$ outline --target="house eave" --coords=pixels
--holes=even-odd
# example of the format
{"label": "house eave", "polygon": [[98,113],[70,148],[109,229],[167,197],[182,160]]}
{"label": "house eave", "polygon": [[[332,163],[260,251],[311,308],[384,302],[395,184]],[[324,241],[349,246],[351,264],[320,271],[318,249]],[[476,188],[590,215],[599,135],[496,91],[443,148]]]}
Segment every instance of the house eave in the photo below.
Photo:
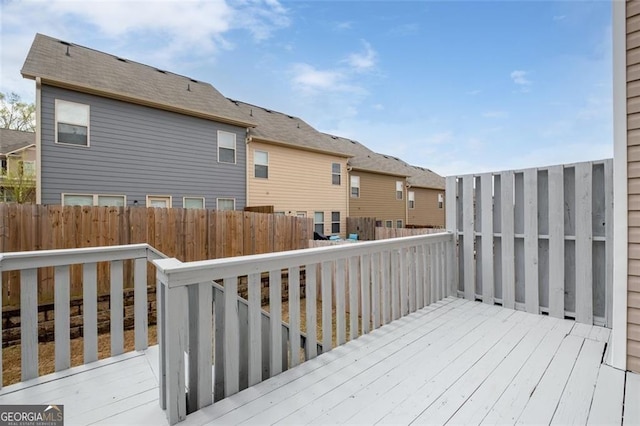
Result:
{"label": "house eave", "polygon": [[246,128],[256,126],[256,124],[251,122],[238,120],[218,115],[185,108],[181,108],[168,104],[151,101],[149,100],[111,91],[102,90],[87,86],[57,79],[53,79],[43,76],[38,76],[22,72],[23,77],[29,79],[35,79],[40,77],[42,84],[76,91],[139,105],[204,119]]}
{"label": "house eave", "polygon": [[315,148],[298,145],[294,143],[290,143],[279,141],[253,136],[251,136],[249,140],[251,142],[253,141],[258,143],[262,143],[280,146],[288,148],[317,153],[321,154],[330,155],[343,158],[349,158],[353,157],[353,155],[327,150],[317,149]]}

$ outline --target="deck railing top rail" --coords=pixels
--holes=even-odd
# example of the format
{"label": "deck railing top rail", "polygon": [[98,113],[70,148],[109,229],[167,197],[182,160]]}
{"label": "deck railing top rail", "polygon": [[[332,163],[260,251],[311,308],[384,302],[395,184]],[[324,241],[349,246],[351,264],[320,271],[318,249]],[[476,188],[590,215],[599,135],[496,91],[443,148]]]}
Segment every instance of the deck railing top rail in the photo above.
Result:
{"label": "deck railing top rail", "polygon": [[334,261],[342,258],[355,257],[382,251],[392,251],[416,245],[422,243],[435,243],[448,241],[452,235],[449,231],[436,234],[422,235],[373,241],[365,241],[354,244],[311,248],[306,249],[262,254],[183,263],[173,259],[160,259],[154,262],[159,272],[166,276],[165,286],[172,288],[232,277],[308,264],[315,264],[325,261]]}

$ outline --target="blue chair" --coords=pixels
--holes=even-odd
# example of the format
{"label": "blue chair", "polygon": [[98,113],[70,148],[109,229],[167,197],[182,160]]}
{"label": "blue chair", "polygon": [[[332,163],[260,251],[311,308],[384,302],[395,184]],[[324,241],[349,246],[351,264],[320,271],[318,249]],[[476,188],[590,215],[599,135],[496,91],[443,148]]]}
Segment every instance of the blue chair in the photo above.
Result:
{"label": "blue chair", "polygon": [[346,239],[353,241],[357,241],[358,239],[358,234],[349,234],[348,238]]}

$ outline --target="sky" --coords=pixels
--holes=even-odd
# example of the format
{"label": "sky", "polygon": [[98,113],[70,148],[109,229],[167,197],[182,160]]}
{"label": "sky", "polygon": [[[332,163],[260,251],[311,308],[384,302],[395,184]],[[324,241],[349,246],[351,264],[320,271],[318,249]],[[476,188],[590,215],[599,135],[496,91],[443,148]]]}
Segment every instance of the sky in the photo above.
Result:
{"label": "sky", "polygon": [[164,0],[146,1],[124,0],[0,0],[0,92],[16,92],[26,101],[35,101],[35,82],[21,78],[20,71],[36,32],[211,83],[225,96],[302,118],[320,131],[357,140],[377,152],[397,156],[414,165],[430,168],[443,176],[543,166],[608,158],[613,156],[611,1],[410,1]]}

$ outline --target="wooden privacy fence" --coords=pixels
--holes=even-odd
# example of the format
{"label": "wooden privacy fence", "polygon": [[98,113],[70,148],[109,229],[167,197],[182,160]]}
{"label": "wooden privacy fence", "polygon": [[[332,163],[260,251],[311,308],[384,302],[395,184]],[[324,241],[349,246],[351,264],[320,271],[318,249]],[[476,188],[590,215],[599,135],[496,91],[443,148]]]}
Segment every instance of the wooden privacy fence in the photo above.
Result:
{"label": "wooden privacy fence", "polygon": [[[0,253],[26,251],[75,248],[147,243],[169,256],[185,261],[192,261],[307,248],[308,240],[313,239],[313,224],[311,219],[286,216],[278,216],[249,212],[194,209],[172,209],[133,207],[52,206],[35,205],[0,204]],[[2,305],[18,306],[20,302],[19,272],[3,272]],[[52,302],[54,293],[53,268],[43,268],[39,271],[38,302],[43,303]],[[80,266],[74,265],[71,269],[71,297],[80,297],[82,293],[82,272]],[[98,264],[98,294],[109,294],[109,267],[105,264]],[[132,263],[125,261],[125,288],[131,287]],[[148,284],[154,285],[154,272],[150,270]]]}
{"label": "wooden privacy fence", "polygon": [[506,307],[520,309],[533,313],[546,313],[559,318],[570,317],[579,322],[610,326],[612,299],[612,264],[613,208],[612,159],[600,161],[473,175],[447,177],[447,229],[458,235],[459,273],[459,292],[467,299],[478,299],[488,303],[499,303]]}

